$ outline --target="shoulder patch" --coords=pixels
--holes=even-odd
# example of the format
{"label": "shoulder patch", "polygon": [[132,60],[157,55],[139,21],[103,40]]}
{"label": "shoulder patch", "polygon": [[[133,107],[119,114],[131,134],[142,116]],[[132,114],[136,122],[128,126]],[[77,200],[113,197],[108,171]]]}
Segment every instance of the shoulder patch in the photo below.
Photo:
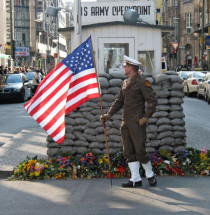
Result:
{"label": "shoulder patch", "polygon": [[147,80],[145,80],[145,84],[147,87],[151,87],[151,85],[149,81]]}

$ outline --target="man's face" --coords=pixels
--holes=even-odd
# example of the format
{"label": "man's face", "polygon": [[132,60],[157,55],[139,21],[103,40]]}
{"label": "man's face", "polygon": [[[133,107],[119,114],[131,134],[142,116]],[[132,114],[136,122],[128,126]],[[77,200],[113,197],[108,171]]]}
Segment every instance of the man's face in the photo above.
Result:
{"label": "man's face", "polygon": [[130,65],[125,63],[123,66],[124,68],[124,74],[129,77],[131,70],[131,66]]}

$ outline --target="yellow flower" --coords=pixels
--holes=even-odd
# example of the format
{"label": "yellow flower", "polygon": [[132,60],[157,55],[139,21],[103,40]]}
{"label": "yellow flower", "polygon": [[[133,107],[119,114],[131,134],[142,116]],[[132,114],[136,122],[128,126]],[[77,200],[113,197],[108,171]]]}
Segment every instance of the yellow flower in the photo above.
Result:
{"label": "yellow flower", "polygon": [[45,163],[44,168],[48,168],[48,165],[46,164]]}
{"label": "yellow flower", "polygon": [[34,176],[34,172],[30,172],[30,175],[31,177]]}
{"label": "yellow flower", "polygon": [[98,159],[98,163],[100,164],[104,162],[103,161],[102,159]]}
{"label": "yellow flower", "polygon": [[36,172],[35,171],[35,176],[39,176],[40,175],[40,171]]}
{"label": "yellow flower", "polygon": [[200,153],[200,156],[201,160],[207,160],[207,155],[203,153]]}

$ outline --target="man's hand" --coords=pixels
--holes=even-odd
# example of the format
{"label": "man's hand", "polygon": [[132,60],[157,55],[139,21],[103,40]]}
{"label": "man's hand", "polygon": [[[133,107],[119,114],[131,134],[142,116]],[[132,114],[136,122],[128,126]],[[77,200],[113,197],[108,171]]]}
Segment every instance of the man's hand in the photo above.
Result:
{"label": "man's hand", "polygon": [[112,117],[108,114],[105,114],[100,116],[100,120],[102,124],[110,119]]}
{"label": "man's hand", "polygon": [[142,126],[148,122],[148,118],[144,117],[139,120],[139,125]]}

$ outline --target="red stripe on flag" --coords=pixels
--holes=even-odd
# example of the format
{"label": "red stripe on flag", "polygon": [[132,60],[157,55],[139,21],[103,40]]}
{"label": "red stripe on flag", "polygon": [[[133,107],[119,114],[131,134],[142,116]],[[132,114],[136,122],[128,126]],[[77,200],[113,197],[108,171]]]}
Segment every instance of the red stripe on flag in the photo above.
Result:
{"label": "red stripe on flag", "polygon": [[65,138],[65,134],[64,136],[60,138],[60,139],[56,141],[56,143],[61,144],[62,144]]}
{"label": "red stripe on flag", "polygon": [[[59,80],[62,76],[66,74],[69,70],[70,69],[66,68],[56,77],[46,86],[39,92],[37,90],[37,94],[35,94],[29,102],[33,103],[35,101],[39,99],[39,97],[40,97],[55,84],[55,82]],[[32,116],[34,114],[28,113]],[[67,79],[64,81],[68,80],[69,82],[69,79]],[[28,106],[27,111],[29,108]],[[27,106],[27,105],[28,104],[24,105]],[[70,76],[69,78],[71,78]],[[59,89],[59,86],[58,87]],[[49,95],[48,96],[49,98]]]}
{"label": "red stripe on flag", "polygon": [[[24,104],[24,108],[25,107],[29,104],[33,102],[35,100],[36,100],[37,93],[39,89],[48,79],[52,74],[53,73],[62,66],[64,65],[60,62],[56,67],[49,72],[38,86],[38,87],[34,95],[28,102]],[[66,69],[61,72],[63,73],[64,71],[64,73],[69,70],[67,67]],[[59,77],[60,75],[62,76],[60,72]],[[45,89],[44,87],[42,91]],[[49,82],[48,86],[50,84]]]}
{"label": "red stripe on flag", "polygon": [[63,64],[61,61],[59,64],[48,73],[42,81],[37,88],[37,92],[38,90],[46,81],[52,74],[53,73],[57,70],[62,66],[63,66]]}
{"label": "red stripe on flag", "polygon": [[[56,88],[43,100],[39,103],[40,104],[36,106],[29,114],[32,116],[43,107],[56,95],[58,91],[62,89],[63,85],[64,86],[70,82],[71,76],[66,79]],[[65,95],[67,96],[68,91],[67,90]]]}
{"label": "red stripe on flag", "polygon": [[[58,132],[61,132],[65,127],[65,121],[63,121],[63,123],[58,127],[57,128],[52,134],[49,135],[53,138],[58,134],[60,133]],[[64,136],[65,136],[65,135],[64,134]]]}
{"label": "red stripe on flag", "polygon": [[69,95],[68,94],[67,101],[67,102],[72,99],[79,95],[80,94],[87,91],[88,90],[93,88],[97,88],[98,86],[98,84],[96,83],[92,83],[94,84],[90,84],[81,88],[80,88],[74,92]]}
{"label": "red stripe on flag", "polygon": [[96,78],[96,73],[92,73],[92,74],[85,75],[77,79],[72,82],[71,81],[70,88],[71,88],[82,82],[86,81],[93,78]]}
{"label": "red stripe on flag", "polygon": [[72,105],[66,109],[66,115],[78,107],[82,104],[86,102],[91,99],[99,97],[99,93],[93,93],[95,94],[90,94],[88,95],[84,98],[80,100],[76,103]]}
{"label": "red stripe on flag", "polygon": [[43,129],[47,131],[48,130],[56,123],[59,118],[63,115],[65,116],[65,109],[63,109],[57,113],[51,120],[52,121],[48,121],[50,122],[44,126]]}
{"label": "red stripe on flag", "polygon": [[[66,99],[66,91],[63,95],[58,98],[58,100],[57,100],[50,106],[48,108],[45,112],[36,119],[37,122],[40,123],[56,108],[62,101]],[[65,104],[63,108],[65,109]],[[62,110],[58,111],[61,112],[62,112]]]}

